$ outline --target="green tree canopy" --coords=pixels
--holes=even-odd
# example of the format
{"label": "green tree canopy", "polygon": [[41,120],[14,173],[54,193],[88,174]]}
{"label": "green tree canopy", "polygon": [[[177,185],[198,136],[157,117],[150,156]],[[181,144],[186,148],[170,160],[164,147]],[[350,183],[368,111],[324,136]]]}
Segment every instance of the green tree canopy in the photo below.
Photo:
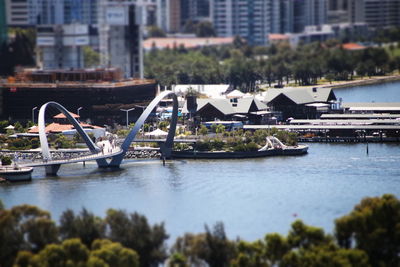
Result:
{"label": "green tree canopy", "polygon": [[335,232],[339,245],[345,248],[350,248],[354,247],[364,251],[368,254],[370,261],[373,266],[399,266],[400,262],[399,253],[400,255],[400,201],[392,195],[384,195],[381,197],[365,198],[355,207],[351,213],[336,220],[335,223]]}

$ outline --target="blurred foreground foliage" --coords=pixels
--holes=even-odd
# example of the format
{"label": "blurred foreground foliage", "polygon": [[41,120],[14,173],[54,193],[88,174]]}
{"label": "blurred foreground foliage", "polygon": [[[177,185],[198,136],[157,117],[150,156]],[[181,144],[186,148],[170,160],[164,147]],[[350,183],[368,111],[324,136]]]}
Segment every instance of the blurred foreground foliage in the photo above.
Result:
{"label": "blurred foreground foliage", "polygon": [[241,239],[231,240],[227,237],[222,222],[218,222],[211,228],[206,225],[204,233],[187,233],[177,239],[169,251],[165,243],[168,237],[163,224],[150,225],[145,217],[137,213],[128,213],[122,210],[109,209],[104,219],[84,209],[76,215],[72,210],[67,210],[61,215],[59,226],[52,220],[50,213],[30,205],[22,205],[6,209],[0,200],[0,266],[156,266],[163,263],[167,266],[307,266],[400,266],[400,201],[395,196],[387,194],[380,197],[365,198],[348,214],[336,220],[333,235],[327,234],[320,228],[307,225],[300,220],[293,221],[289,233],[285,236],[275,233],[266,234],[263,238],[250,243]]}

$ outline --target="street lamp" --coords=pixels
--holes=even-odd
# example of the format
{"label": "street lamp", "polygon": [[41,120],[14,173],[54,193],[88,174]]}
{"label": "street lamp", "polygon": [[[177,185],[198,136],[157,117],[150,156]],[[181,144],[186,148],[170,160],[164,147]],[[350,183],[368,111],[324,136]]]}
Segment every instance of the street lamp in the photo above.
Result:
{"label": "street lamp", "polygon": [[126,112],[126,127],[128,130],[128,115],[129,111],[131,111],[135,109],[136,108],[132,108],[130,109],[119,109],[122,111]]}
{"label": "street lamp", "polygon": [[80,110],[84,107],[79,107],[77,110],[77,114],[79,117],[79,114]]}
{"label": "street lamp", "polygon": [[35,123],[34,116],[34,112],[37,108],[37,107],[36,105],[33,109],[32,107],[32,121],[34,125]]}

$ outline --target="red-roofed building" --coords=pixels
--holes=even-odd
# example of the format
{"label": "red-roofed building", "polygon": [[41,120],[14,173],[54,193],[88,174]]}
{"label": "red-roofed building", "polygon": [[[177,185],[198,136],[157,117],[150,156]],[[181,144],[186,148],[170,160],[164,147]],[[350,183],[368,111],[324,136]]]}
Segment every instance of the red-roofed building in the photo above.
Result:
{"label": "red-roofed building", "polygon": [[[75,127],[67,121],[66,116],[62,113],[60,113],[52,117],[58,122],[54,122],[46,126],[45,131],[48,134],[67,134],[72,135],[70,134],[75,134]],[[95,129],[102,129],[104,133],[102,134],[95,134],[95,136],[98,135],[104,135],[105,133],[105,128],[80,122],[80,124],[85,131],[90,132]],[[33,134],[37,134],[39,133],[39,129],[36,125],[36,127],[32,127],[28,132],[28,133]],[[80,116],[71,112],[69,113],[77,120]]]}
{"label": "red-roofed building", "polygon": [[[66,116],[62,113],[60,113],[58,114],[52,117],[55,119],[66,119]],[[70,112],[69,112],[71,116],[75,118],[75,119],[79,119],[80,117],[80,116],[74,113]]]}
{"label": "red-roofed building", "polygon": [[285,41],[289,40],[289,36],[285,34],[269,34],[268,37],[269,41]]}
{"label": "red-roofed building", "polygon": [[362,45],[355,43],[345,43],[347,44],[342,44],[342,48],[346,50],[351,50],[353,51],[358,50],[362,50],[366,49],[366,47]]}

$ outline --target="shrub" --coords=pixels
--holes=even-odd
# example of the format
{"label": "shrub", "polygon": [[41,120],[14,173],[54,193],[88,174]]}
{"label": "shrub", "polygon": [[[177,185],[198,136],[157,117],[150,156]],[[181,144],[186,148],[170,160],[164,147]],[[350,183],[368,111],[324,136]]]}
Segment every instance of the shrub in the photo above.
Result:
{"label": "shrub", "polygon": [[2,155],[4,156],[0,156],[0,158],[2,165],[11,165],[12,161],[11,157],[9,156]]}

